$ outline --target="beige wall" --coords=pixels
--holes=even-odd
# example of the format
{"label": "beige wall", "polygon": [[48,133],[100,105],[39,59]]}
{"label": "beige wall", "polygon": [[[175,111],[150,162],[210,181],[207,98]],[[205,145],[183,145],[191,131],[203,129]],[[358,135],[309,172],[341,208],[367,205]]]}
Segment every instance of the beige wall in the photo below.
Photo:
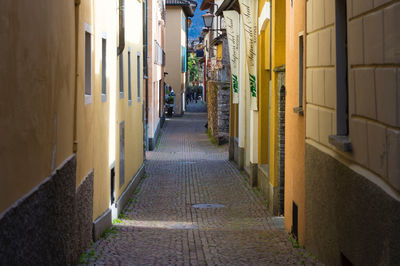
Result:
{"label": "beige wall", "polygon": [[0,79],[1,83],[0,92],[0,152],[2,171],[0,179],[0,213],[8,207],[39,184],[67,158],[72,154],[73,133],[74,73],[75,61],[74,42],[75,38],[74,29],[74,2],[69,0],[55,1],[3,1],[0,11],[0,39],[4,41],[0,42]]}
{"label": "beige wall", "polygon": [[396,1],[372,1],[355,1],[348,1],[349,67],[349,106],[351,118],[350,123],[350,135],[353,147],[352,159],[381,177],[398,191],[400,191],[400,84],[400,32],[398,28],[400,16],[400,3]]}
{"label": "beige wall", "polygon": [[149,57],[148,61],[149,67],[148,79],[149,89],[148,95],[149,109],[149,113],[148,122],[149,126],[148,130],[149,138],[154,138],[160,119],[159,115],[160,113],[159,102],[161,101],[159,91],[162,90],[161,97],[163,97],[163,92],[164,88],[159,88],[159,81],[162,80],[162,87],[164,84],[164,66],[155,63],[156,47],[156,41],[162,47],[165,53],[165,27],[166,21],[162,17],[161,13],[162,9],[161,5],[165,5],[165,1],[148,1],[148,46],[148,53]]}
{"label": "beige wall", "polygon": [[347,0],[348,32],[348,74],[350,130],[350,138],[353,148],[352,153],[343,153],[328,143],[328,136],[336,133],[336,100],[335,41],[335,13],[333,0],[322,1],[307,0],[307,72],[306,76],[307,114],[306,138],[312,143],[323,145],[365,169],[376,182],[384,181],[383,189],[390,189],[400,190],[400,155],[400,131],[399,64],[400,60],[398,44],[400,39],[400,35],[396,29],[400,12],[400,4],[396,1],[373,1]]}
{"label": "beige wall", "polygon": [[181,94],[183,91],[185,80],[185,75],[181,71],[181,46],[185,46],[186,42],[185,40],[186,36],[182,29],[182,20],[183,12],[180,7],[174,7],[168,6],[167,9],[166,39],[166,65],[165,70],[168,74],[165,79],[168,84],[172,87],[176,95],[175,100],[175,112],[179,114],[182,107],[181,102]]}
{"label": "beige wall", "polygon": [[335,29],[334,25],[335,11],[334,0],[321,1],[313,0],[307,0],[307,11],[306,62],[306,99],[307,105],[306,109],[307,121],[306,137],[314,140],[324,145],[329,146],[328,136],[336,133],[336,120],[335,116],[336,100],[335,43]]}

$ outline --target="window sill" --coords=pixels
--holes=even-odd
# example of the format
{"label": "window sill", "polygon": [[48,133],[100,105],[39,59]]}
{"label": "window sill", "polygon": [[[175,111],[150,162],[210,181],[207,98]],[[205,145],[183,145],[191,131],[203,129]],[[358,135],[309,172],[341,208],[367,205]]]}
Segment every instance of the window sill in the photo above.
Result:
{"label": "window sill", "polygon": [[304,114],[304,112],[303,107],[300,106],[298,107],[293,108],[294,113],[298,113],[296,114],[303,116]]}
{"label": "window sill", "polygon": [[92,102],[92,95],[89,95],[85,94],[85,105],[93,103]]}
{"label": "window sill", "polygon": [[101,94],[101,100],[102,102],[106,102],[107,100],[107,95],[105,94]]}
{"label": "window sill", "polygon": [[141,102],[141,98],[139,96],[137,99],[138,102]]}
{"label": "window sill", "polygon": [[120,99],[124,98],[124,92],[120,92]]}
{"label": "window sill", "polygon": [[351,152],[352,150],[352,146],[349,136],[330,135],[329,138],[329,143],[336,147],[338,149],[345,152]]}
{"label": "window sill", "polygon": [[128,106],[131,106],[132,104],[132,100],[128,100]]}

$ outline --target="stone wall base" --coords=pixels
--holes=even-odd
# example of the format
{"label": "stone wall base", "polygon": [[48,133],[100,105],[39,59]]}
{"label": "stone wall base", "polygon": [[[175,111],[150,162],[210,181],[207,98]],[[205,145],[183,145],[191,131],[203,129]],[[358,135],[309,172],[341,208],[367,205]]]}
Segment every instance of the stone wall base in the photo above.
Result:
{"label": "stone wall base", "polygon": [[153,138],[149,138],[149,142],[148,140],[149,146],[149,151],[150,151],[154,150],[157,143],[158,138],[160,133],[160,129],[161,123],[160,124],[161,119],[157,125],[156,132],[155,130],[154,136]]}
{"label": "stone wall base", "polygon": [[272,214],[275,216],[281,215],[280,210],[280,190],[278,186],[272,186],[270,182],[268,166],[264,164],[263,165],[259,165],[257,170],[258,172],[258,182],[257,186],[260,190],[262,195],[267,201],[267,205],[270,212]]}
{"label": "stone wall base", "polygon": [[120,196],[116,202],[115,205],[117,209],[117,213],[119,214],[125,207],[126,206],[137,187],[139,183],[143,177],[145,173],[145,169],[144,164],[143,164],[132,179],[124,191]]}
{"label": "stone wall base", "polygon": [[237,154],[238,160],[238,169],[240,170],[244,170],[245,158],[245,149],[242,147],[238,147],[238,156]]}
{"label": "stone wall base", "polygon": [[388,194],[382,189],[365,177],[353,171],[349,167],[306,142],[306,214],[306,229],[305,246],[320,260],[327,265],[341,265],[341,256],[345,257],[354,265],[398,265],[400,258],[400,202]]}
{"label": "stone wall base", "polygon": [[249,170],[249,180],[250,184],[252,187],[256,187],[257,185],[257,180],[258,168],[258,164],[256,163],[250,163]]}
{"label": "stone wall base", "polygon": [[229,139],[229,159],[230,161],[234,161],[235,142],[234,137],[230,136]]}
{"label": "stone wall base", "polygon": [[112,226],[112,214],[111,209],[106,209],[108,210],[104,213],[93,222],[93,240],[96,241],[100,238],[106,229]]}
{"label": "stone wall base", "polygon": [[90,244],[92,232],[93,180],[93,170],[88,175],[76,189],[76,156],[71,154],[54,172],[35,188],[16,202],[9,208],[0,214],[0,257],[0,265],[69,265],[76,264],[82,252],[87,249]]}
{"label": "stone wall base", "polygon": [[233,159],[236,163],[237,165],[238,163],[238,148],[239,150],[238,143],[238,139],[236,138],[234,138],[233,151],[234,154],[233,155],[234,158]]}

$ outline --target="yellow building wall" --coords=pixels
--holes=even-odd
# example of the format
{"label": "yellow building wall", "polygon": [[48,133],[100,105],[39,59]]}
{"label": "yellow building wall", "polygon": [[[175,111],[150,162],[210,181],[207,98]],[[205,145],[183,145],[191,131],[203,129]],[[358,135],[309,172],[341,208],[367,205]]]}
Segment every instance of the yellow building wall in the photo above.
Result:
{"label": "yellow building wall", "polygon": [[[80,19],[78,37],[78,86],[77,137],[77,187],[93,168],[94,170],[94,187],[93,216],[94,220],[105,212],[110,206],[110,178],[111,164],[115,162],[115,195],[117,200],[143,163],[143,133],[142,110],[143,95],[142,68],[142,4],[135,0],[126,0],[125,5],[126,18],[125,25],[125,47],[123,52],[124,74],[124,97],[120,98],[119,85],[119,63],[116,53],[118,42],[118,1],[99,1],[83,0],[79,8]],[[92,35],[92,98],[90,102],[85,104],[84,84],[84,49],[85,23],[90,26]],[[119,184],[119,147],[120,141],[119,124],[125,120],[125,176],[123,185]],[[107,88],[106,101],[102,101],[101,89],[102,37],[107,39]],[[131,88],[132,102],[128,102],[128,49],[131,53]],[[137,53],[140,54],[140,80],[141,98],[137,97]]]}
{"label": "yellow building wall", "polygon": [[272,75],[271,82],[272,86],[271,93],[271,116],[270,147],[269,170],[270,182],[273,187],[278,186],[278,132],[279,128],[278,113],[278,94],[277,79],[278,75],[273,70],[277,67],[281,66],[285,64],[285,20],[286,10],[284,1],[272,1]]}
{"label": "yellow building wall", "polygon": [[221,43],[217,45],[217,59],[220,60],[222,59],[222,53],[223,47],[222,43]]}
{"label": "yellow building wall", "polygon": [[[143,60],[142,29],[142,3],[136,0],[125,1],[126,7],[126,13],[125,36],[125,48],[123,52],[124,74],[124,97],[120,99],[119,90],[119,77],[117,81],[117,105],[116,150],[116,164],[115,162],[116,184],[115,191],[117,200],[129,183],[143,164],[143,123],[142,119],[143,103],[143,73],[142,64]],[[120,139],[119,124],[125,120],[125,180],[122,186],[119,182],[119,167],[120,153],[119,149],[120,145]],[[128,53],[129,47],[131,52],[131,65],[132,101],[129,105],[128,98]],[[140,91],[141,98],[137,98],[137,54],[140,54]]]}
{"label": "yellow building wall", "polygon": [[[91,0],[82,0],[79,6],[79,23],[77,35],[78,40],[77,77],[77,127],[76,137],[77,145],[77,163],[76,186],[77,188],[94,167],[93,161],[94,141],[94,124],[93,122],[95,118],[94,95],[94,74],[93,76],[95,63],[94,48],[95,38],[94,33],[93,4]],[[92,61],[92,98],[87,100],[85,94],[85,28],[90,31],[91,35],[92,51],[91,55]]]}
{"label": "yellow building wall", "polygon": [[[95,111],[94,122],[94,145],[93,149],[94,181],[93,218],[94,220],[105,212],[109,208],[110,202],[110,174],[109,149],[115,149],[114,145],[110,145],[109,139],[110,137],[110,121],[115,124],[115,120],[110,119],[111,114],[115,115],[115,112],[111,112],[111,102],[115,102],[115,98],[111,95],[116,93],[116,58],[117,42],[115,36],[117,36],[118,24],[117,1],[97,0],[93,3],[95,12],[94,17],[95,30],[94,35],[94,81],[93,102]],[[105,96],[102,96],[102,39],[106,38],[106,68],[107,86]]]}
{"label": "yellow building wall", "polygon": [[[258,62],[257,60],[258,66],[258,96],[259,109],[258,132],[258,162],[260,165],[264,165],[268,163],[268,112],[269,90],[269,64],[270,66],[269,57],[269,22],[265,30],[260,32],[258,36]],[[269,1],[263,0],[258,0],[258,17],[260,15],[265,3]]]}
{"label": "yellow building wall", "polygon": [[[305,38],[304,34],[305,28],[305,12],[306,0],[293,1],[293,7],[290,0],[286,0],[286,93],[285,130],[285,207],[284,205],[285,227],[289,234],[292,230],[292,214],[293,200],[298,208],[298,239],[300,244],[304,246],[305,236],[305,116],[294,112],[294,108],[299,107],[299,34],[303,33],[303,99],[305,99]],[[303,109],[305,105],[303,100]]]}
{"label": "yellow building wall", "polygon": [[73,133],[74,93],[75,84],[74,71],[75,64],[74,5],[73,1],[54,1],[49,0],[38,3],[34,1],[4,1],[0,10],[1,21],[0,26],[0,58],[0,128],[1,135],[0,144],[0,152],[2,172],[0,179],[0,213],[38,185],[67,158],[72,154]]}

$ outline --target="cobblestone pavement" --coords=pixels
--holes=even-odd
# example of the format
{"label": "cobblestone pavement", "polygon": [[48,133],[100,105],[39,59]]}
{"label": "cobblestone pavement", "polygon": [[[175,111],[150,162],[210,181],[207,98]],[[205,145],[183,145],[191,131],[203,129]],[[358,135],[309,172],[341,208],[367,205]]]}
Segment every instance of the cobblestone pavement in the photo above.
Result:
{"label": "cobblestone pavement", "polygon": [[207,112],[207,107],[206,103],[203,102],[199,100],[198,99],[197,104],[195,101],[189,102],[186,106],[186,112]]}
{"label": "cobblestone pavement", "polygon": [[[273,219],[267,210],[263,201],[254,190],[247,185],[244,175],[238,171],[234,164],[228,161],[227,147],[212,145],[206,134],[204,126],[206,117],[206,113],[187,113],[184,117],[168,120],[164,128],[156,150],[147,154],[146,170],[147,176],[138,188],[131,203],[104,238],[93,244],[82,261],[90,264],[123,265],[303,265],[315,265],[315,260],[302,249],[293,247],[288,235],[281,229],[276,228]],[[211,206],[203,205],[194,209],[193,204],[221,204],[214,208],[203,208]]]}

